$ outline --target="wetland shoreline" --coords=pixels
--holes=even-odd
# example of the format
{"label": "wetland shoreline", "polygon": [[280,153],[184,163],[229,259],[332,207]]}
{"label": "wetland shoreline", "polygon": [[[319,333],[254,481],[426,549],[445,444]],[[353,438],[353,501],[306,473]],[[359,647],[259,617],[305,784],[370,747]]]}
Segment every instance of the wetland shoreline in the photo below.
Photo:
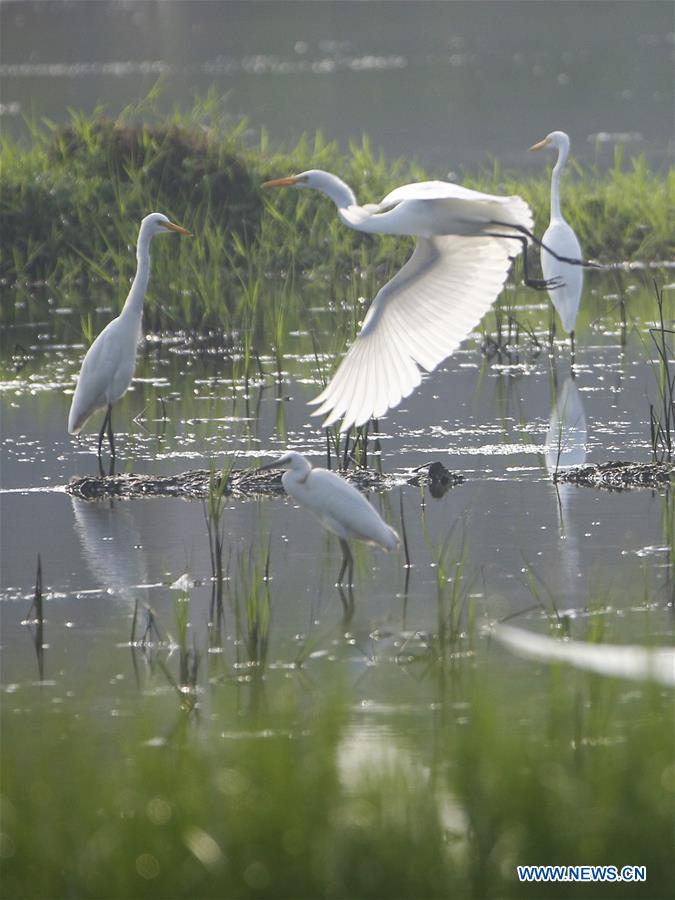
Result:
{"label": "wetland shoreline", "polygon": [[[233,123],[219,100],[211,94],[159,124],[146,124],[152,112],[141,104],[115,119],[72,113],[69,125],[55,127],[35,126],[30,146],[2,137],[3,173],[0,195],[3,211],[3,239],[12,249],[0,263],[0,292],[7,298],[0,321],[5,326],[21,319],[10,298],[24,299],[35,313],[33,290],[40,282],[50,288],[52,308],[68,307],[82,285],[113,290],[113,307],[124,299],[124,273],[131,268],[127,247],[134,244],[138,220],[153,209],[167,212],[196,235],[179,247],[152,248],[156,261],[145,317],[147,328],[240,331],[258,326],[262,314],[254,299],[265,285],[279,292],[279,304],[288,305],[294,281],[307,271],[338,304],[355,302],[348,282],[359,273],[370,272],[362,287],[371,298],[377,284],[402,264],[409,252],[408,242],[384,237],[377,240],[339,225],[326,198],[285,193],[265,198],[259,186],[266,180],[316,166],[342,174],[363,201],[382,197],[393,185],[444,176],[405,159],[389,160],[365,138],[346,155],[319,135],[307,136],[287,151],[272,149],[263,133],[253,137],[244,122]],[[675,169],[652,170],[643,157],[626,158],[619,146],[612,167],[575,168],[565,183],[565,215],[579,236],[585,255],[601,262],[644,265],[675,259],[669,211],[675,191]],[[531,204],[539,233],[548,217],[549,200],[548,167],[537,177],[510,174],[495,163],[493,169],[457,178],[468,187],[501,194],[520,194]],[[621,272],[608,274],[620,288]]]}

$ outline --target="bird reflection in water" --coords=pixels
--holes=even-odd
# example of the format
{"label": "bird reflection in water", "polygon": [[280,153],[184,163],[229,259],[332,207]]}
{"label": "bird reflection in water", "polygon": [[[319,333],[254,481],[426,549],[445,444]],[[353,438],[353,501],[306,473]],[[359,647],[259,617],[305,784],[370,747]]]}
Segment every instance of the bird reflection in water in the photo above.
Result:
{"label": "bird reflection in water", "polygon": [[568,376],[558,391],[551,412],[546,442],[545,459],[547,471],[554,476],[560,468],[582,465],[586,461],[587,427],[585,413],[581,396],[573,376]]}
{"label": "bird reflection in water", "polygon": [[76,531],[82,548],[82,554],[88,569],[97,587],[124,603],[133,614],[130,644],[134,668],[138,680],[137,659],[134,651],[141,646],[147,661],[152,664],[152,648],[156,646],[159,639],[159,633],[152,609],[149,603],[147,558],[142,546],[140,531],[134,517],[132,503],[87,501],[71,496]]}
{"label": "bird reflection in water", "polygon": [[560,536],[563,542],[560,546],[560,560],[565,571],[565,584],[574,596],[579,596],[578,581],[582,571],[579,542],[576,530],[572,526],[570,508],[577,489],[574,484],[555,482],[555,475],[560,469],[581,465],[586,461],[587,449],[587,426],[582,398],[574,378],[570,375],[564,380],[555,397],[551,411],[545,449],[545,462],[547,470],[554,480],[558,512]]}

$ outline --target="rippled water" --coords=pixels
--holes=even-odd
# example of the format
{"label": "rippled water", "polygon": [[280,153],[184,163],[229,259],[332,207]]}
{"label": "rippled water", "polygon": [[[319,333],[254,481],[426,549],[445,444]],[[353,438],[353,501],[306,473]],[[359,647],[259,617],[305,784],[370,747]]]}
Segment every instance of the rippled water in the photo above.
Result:
{"label": "rippled water", "polygon": [[[649,401],[658,399],[647,333],[654,307],[649,278],[639,274],[627,288],[626,342],[622,344],[618,305],[600,276],[590,277],[578,329],[576,377],[572,377],[567,342],[558,340],[551,355],[545,341],[548,305],[521,288],[512,297],[516,317],[536,330],[541,346],[524,337],[510,352],[489,358],[480,350],[480,334],[425,380],[420,390],[382,420],[369,460],[396,478],[396,486],[370,495],[385,518],[400,529],[402,508],[412,561],[359,546],[353,600],[333,586],[341,558],[337,541],[320,530],[308,514],[283,498],[226,499],[223,519],[225,558],[230,566],[224,627],[217,640],[233,658],[242,652],[233,599],[256,567],[261,571],[269,545],[271,614],[268,677],[280,677],[300,654],[319,678],[340,658],[357,680],[378,660],[396,663],[400,655],[423,656],[430,636],[437,630],[462,558],[460,630],[468,629],[469,613],[480,625],[515,616],[518,624],[536,629],[543,616],[567,617],[573,634],[583,638],[589,617],[605,616],[613,639],[666,643],[671,633],[672,562],[667,528],[673,517],[667,494],[644,489],[609,493],[550,481],[554,466],[619,459],[649,460]],[[78,330],[68,315],[45,315],[42,324],[5,329],[2,338],[2,592],[3,676],[12,691],[22,692],[40,676],[27,619],[32,600],[37,553],[41,555],[45,598],[43,675],[59,697],[83,690],[94,661],[106,660],[107,681],[97,686],[100,702],[117,702],[136,687],[129,640],[136,602],[152,605],[165,640],[175,632],[175,605],[179,587],[187,588],[194,641],[206,654],[212,590],[209,544],[203,503],[176,499],[88,502],[71,498],[63,489],[72,475],[96,472],[96,422],[79,441],[66,434],[67,410],[83,347],[63,337]],[[242,383],[229,377],[231,362],[222,346],[198,347],[183,336],[149,336],[144,344],[133,388],[115,409],[119,470],[164,473],[221,465],[236,453],[236,466],[251,465],[293,445],[319,464],[325,464],[326,442],[304,403],[316,393],[312,345],[298,323],[291,323],[282,385],[276,383],[274,360],[260,347],[263,373],[244,396]],[[396,664],[393,680],[371,677],[360,692],[363,702],[375,707],[424,702],[424,687],[399,687],[406,676]],[[408,483],[418,467],[438,460],[465,480],[436,500],[425,486]],[[329,335],[333,315],[326,309],[316,319]]]}
{"label": "rippled water", "polygon": [[[648,403],[657,399],[648,328],[654,309],[650,274],[641,272],[624,285],[627,314],[624,343],[615,280],[590,276],[580,319],[575,379],[564,340],[550,354],[545,339],[549,313],[540,297],[521,290],[509,296],[518,318],[536,330],[541,346],[522,333],[518,346],[489,358],[470,341],[383,421],[371,445],[371,463],[396,476],[395,486],[371,498],[397,529],[403,512],[412,563],[359,547],[353,609],[334,586],[340,551],[307,514],[283,499],[227,500],[223,521],[226,558],[230,559],[230,609],[221,637],[234,659],[241,652],[231,604],[249,568],[261,566],[270,545],[270,672],[281,672],[300,654],[319,671],[340,657],[360,676],[374,661],[421,655],[446,606],[459,559],[463,559],[462,626],[510,617],[535,627],[544,614],[568,617],[581,637],[589,616],[605,616],[618,638],[663,641],[673,628],[666,607],[672,589],[668,497],[646,490],[610,494],[550,481],[555,466],[622,458],[649,459]],[[68,106],[90,109],[101,99],[111,113],[140,98],[161,76],[167,105],[213,85],[230,94],[231,110],[269,128],[273,139],[291,139],[318,127],[344,144],[365,132],[390,155],[415,153],[439,171],[486,162],[493,153],[507,166],[542,165],[522,151],[554,126],[570,131],[579,160],[606,159],[618,141],[662,163],[672,134],[672,16],[667,4],[501,4],[499,28],[494,29],[495,4],[288,4],[284,3],[48,4],[25,2],[0,6],[3,124],[19,129],[23,113],[63,120]],[[203,503],[165,499],[87,504],[64,493],[70,476],[96,471],[96,424],[78,442],[67,435],[64,423],[82,352],[80,315],[88,300],[72,295],[66,303],[43,304],[39,324],[19,324],[0,335],[2,407],[2,567],[3,673],[6,684],[25,687],[39,676],[28,624],[37,553],[41,556],[45,587],[44,678],[58,690],[75,689],[95,658],[110,659],[110,679],[99,691],[115,701],[135,682],[128,644],[135,603],[151,604],[165,636],[175,631],[175,583],[188,585],[194,636],[204,651],[211,598],[211,561]],[[267,346],[258,347],[264,372],[245,389],[224,343],[179,335],[148,335],[132,389],[114,411],[121,469],[165,473],[224,464],[251,465],[291,445],[323,464],[327,445],[304,403],[316,393],[314,352],[305,321],[289,322],[281,384]],[[401,687],[407,677],[370,678],[363,708],[383,710],[404,694],[413,710],[425,694]],[[416,469],[437,460],[465,478],[438,500],[411,480]],[[336,328],[333,316],[320,295],[310,310],[324,336]],[[104,297],[95,327],[111,317]]]}
{"label": "rippled water", "polygon": [[167,109],[176,101],[187,103],[211,85],[228,97],[232,114],[248,116],[253,126],[267,128],[273,140],[296,141],[301,134],[319,129],[343,145],[366,134],[391,157],[415,155],[442,175],[459,167],[471,170],[496,158],[510,168],[540,167],[524,150],[555,127],[569,131],[578,160],[608,162],[617,143],[626,144],[631,152],[645,152],[651,163],[663,164],[672,150],[673,102],[671,70],[674,35],[671,4],[658,2],[548,3],[509,2],[395,3],[176,2],[166,3],[41,3],[25,1],[0,6],[3,126],[20,132],[24,115],[63,121],[70,106],[91,111],[99,101],[113,114],[142,97],[161,78]]}

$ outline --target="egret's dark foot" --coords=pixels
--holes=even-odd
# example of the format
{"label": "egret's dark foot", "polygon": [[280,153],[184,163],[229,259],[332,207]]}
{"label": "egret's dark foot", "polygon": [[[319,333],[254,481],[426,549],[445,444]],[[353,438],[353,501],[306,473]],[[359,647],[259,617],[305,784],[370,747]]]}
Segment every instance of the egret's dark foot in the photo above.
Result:
{"label": "egret's dark foot", "polygon": [[494,235],[502,237],[513,237],[513,230],[528,237],[533,243],[542,248],[559,261],[578,266],[589,268],[606,269],[607,265],[600,263],[596,261],[582,258],[572,258],[558,254],[547,245],[530,230],[524,226],[511,223],[507,223],[496,220],[488,224],[507,228],[511,234]]}
{"label": "egret's dark foot", "polygon": [[540,291],[546,291],[555,290],[563,287],[566,284],[560,276],[556,276],[550,279],[533,279],[525,278],[523,283],[527,286]]}

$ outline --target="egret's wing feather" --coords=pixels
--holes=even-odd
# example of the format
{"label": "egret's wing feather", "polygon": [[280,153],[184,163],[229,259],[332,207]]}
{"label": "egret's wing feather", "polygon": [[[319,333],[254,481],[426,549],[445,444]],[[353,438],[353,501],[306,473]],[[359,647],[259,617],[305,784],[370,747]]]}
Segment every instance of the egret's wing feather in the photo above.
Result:
{"label": "egret's wing feather", "polygon": [[[398,196],[399,188],[383,201],[378,212],[364,214],[361,207],[350,207],[347,216],[344,210],[340,213],[346,223],[355,229],[375,233],[407,234],[428,237],[451,235],[467,235],[505,233],[513,226],[532,232],[533,218],[529,205],[519,196],[503,197],[486,195],[456,186],[449,185],[456,189],[438,197],[432,192],[414,192],[394,203],[388,203],[389,198]],[[513,254],[522,251],[522,245],[513,241]],[[518,231],[514,236],[522,240],[522,232]],[[351,210],[362,210],[357,213]]]}
{"label": "egret's wing feather", "polygon": [[117,317],[103,329],[92,344],[84,358],[73,397],[69,414],[68,429],[70,433],[77,433],[96,410],[116,401],[127,389],[132,377],[135,364],[136,346],[134,342],[134,333]]}
{"label": "egret's wing feather", "polygon": [[521,198],[515,196],[493,195],[471,189],[458,184],[440,181],[426,181],[399,186],[384,197],[375,207],[380,211],[407,200],[462,200],[475,202],[480,201],[488,201],[503,205],[508,205]]}
{"label": "egret's wing feather", "polygon": [[106,340],[107,329],[103,330],[92,344],[86,354],[81,367],[71,405],[68,423],[68,429],[70,433],[77,433],[94,412],[105,405],[105,395],[110,376],[109,372],[111,365],[115,365],[117,361],[111,357],[111,353],[115,356],[115,345],[109,346]]}
{"label": "egret's wing feather", "polygon": [[[574,330],[582,293],[584,273],[583,268],[558,260],[542,248],[541,253],[541,266],[545,279],[559,278],[563,285],[549,291],[549,296],[560,317],[563,327],[568,333]],[[572,228],[564,220],[551,223],[543,237],[544,244],[563,256],[578,258],[582,255],[580,244]]]}
{"label": "egret's wing feather", "polygon": [[387,525],[376,510],[358,489],[334,473],[324,469],[314,469],[310,476],[311,489],[297,496],[298,500],[320,518],[326,526],[338,532],[342,531],[346,538],[354,538],[378,544],[386,549],[394,549],[398,543],[398,536],[394,530]]}
{"label": "egret's wing feather", "polygon": [[326,427],[342,417],[341,430],[346,430],[353,424],[359,426],[373,416],[377,417],[409,395],[421,382],[420,367],[430,372],[456,349],[478,323],[494,301],[503,285],[510,266],[511,240],[484,237],[443,236],[418,240],[414,253],[398,273],[378,293],[370,307],[361,331],[330,382],[319,396],[310,402],[320,405],[313,415],[326,415]]}

